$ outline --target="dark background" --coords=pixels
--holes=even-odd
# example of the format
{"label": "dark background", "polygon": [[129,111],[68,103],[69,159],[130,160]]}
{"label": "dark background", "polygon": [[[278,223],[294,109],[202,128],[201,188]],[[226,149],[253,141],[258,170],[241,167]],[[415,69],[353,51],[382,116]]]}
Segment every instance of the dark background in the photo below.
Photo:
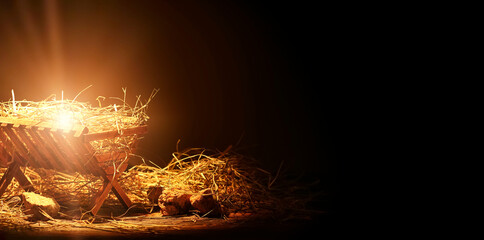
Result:
{"label": "dark background", "polygon": [[331,42],[333,21],[325,17],[332,9],[307,3],[248,3],[244,1],[0,1],[0,101],[8,101],[11,96],[10,90],[14,88],[17,99],[40,101],[54,92],[59,97],[62,89],[66,98],[71,99],[83,89],[92,84],[77,100],[94,103],[97,96],[122,96],[122,87],[127,87],[128,102],[134,104],[136,95],[141,94],[144,101],[155,87],[161,89],[147,111],[151,118],[149,125],[150,131],[141,145],[140,155],[163,166],[170,160],[178,139],[182,139],[179,148],[198,147],[223,150],[232,143],[238,152],[254,157],[267,170],[275,172],[283,160],[285,172],[297,175],[313,176],[319,178],[325,191],[332,192],[337,191],[337,168],[334,145],[335,125],[334,110],[341,100],[337,96],[333,64],[332,53],[339,50]]}

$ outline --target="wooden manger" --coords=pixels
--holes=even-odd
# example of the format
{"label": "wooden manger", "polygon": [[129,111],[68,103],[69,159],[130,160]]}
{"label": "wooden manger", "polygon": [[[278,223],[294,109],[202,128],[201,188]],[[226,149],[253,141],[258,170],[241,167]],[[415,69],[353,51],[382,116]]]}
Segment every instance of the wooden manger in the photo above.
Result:
{"label": "wooden manger", "polygon": [[[83,174],[91,174],[101,177],[104,181],[102,186],[94,196],[89,209],[92,214],[96,215],[111,190],[126,208],[130,207],[132,203],[117,181],[121,173],[126,170],[130,156],[135,152],[137,144],[141,136],[147,132],[147,125],[123,129],[120,133],[119,130],[90,133],[88,128],[80,125],[76,125],[70,128],[57,128],[54,123],[43,122],[23,119],[0,117],[0,167],[8,167],[0,181],[0,198],[3,194],[14,177],[16,178],[22,188],[26,191],[35,191],[35,187],[21,171],[20,166],[29,166],[35,168],[45,168],[68,173],[77,172]],[[129,145],[104,151],[94,148],[92,143],[112,139],[130,137]]]}

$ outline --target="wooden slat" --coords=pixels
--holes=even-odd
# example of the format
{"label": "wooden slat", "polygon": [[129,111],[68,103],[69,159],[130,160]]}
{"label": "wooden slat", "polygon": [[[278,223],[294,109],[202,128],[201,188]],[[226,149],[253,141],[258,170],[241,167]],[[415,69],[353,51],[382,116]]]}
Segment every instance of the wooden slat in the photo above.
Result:
{"label": "wooden slat", "polygon": [[98,162],[102,162],[111,161],[111,160],[124,158],[126,157],[126,153],[124,152],[112,152],[110,153],[98,154],[97,153],[96,158]]}
{"label": "wooden slat", "polygon": [[71,144],[72,144],[74,149],[77,153],[77,155],[81,158],[83,166],[87,169],[89,169],[91,173],[98,176],[101,174],[101,170],[97,163],[96,156],[95,158],[94,153],[92,153],[87,149],[85,144],[80,141],[82,140],[76,137],[68,136],[69,139]]}
{"label": "wooden slat", "polygon": [[18,167],[18,163],[15,162],[11,164],[0,180],[0,197],[1,197],[11,182],[16,173],[19,169]]}
{"label": "wooden slat", "polygon": [[75,130],[74,137],[78,138],[79,137],[84,134],[87,134],[89,131],[90,130],[86,127],[78,125],[73,129]]}
{"label": "wooden slat", "polygon": [[13,124],[7,124],[7,126],[5,127],[0,128],[1,129],[7,134],[14,146],[17,151],[16,152],[25,159],[27,160],[30,159],[29,153],[23,144],[15,133],[12,128]]}
{"label": "wooden slat", "polygon": [[21,170],[22,169],[18,169],[15,174],[14,176],[17,181],[18,181],[20,186],[26,191],[35,191],[35,189],[30,181]]}
{"label": "wooden slat", "polygon": [[38,130],[39,128],[35,126],[27,126],[26,129],[35,142],[38,147],[37,149],[44,155],[46,164],[50,169],[61,169],[57,161],[55,156],[50,149],[48,149],[43,138],[39,135]]}
{"label": "wooden slat", "polygon": [[27,162],[27,160],[21,156],[20,156],[18,152],[14,150],[15,148],[12,142],[8,139],[7,135],[3,130],[2,132],[2,128],[5,128],[7,124],[3,125],[3,127],[0,123],[0,140],[2,141],[3,147],[7,155],[7,164],[11,164],[13,161],[13,159],[16,159],[22,164]]}
{"label": "wooden slat", "polygon": [[[92,169],[89,163],[90,159],[92,156],[85,150],[83,145],[81,143],[80,145],[80,140],[78,137],[74,137],[74,135],[66,135],[64,136],[69,145],[70,149],[75,156],[76,156],[79,163],[87,172],[91,173]],[[95,158],[93,158],[93,163],[95,160]]]}
{"label": "wooden slat", "polygon": [[91,162],[90,163],[94,166],[92,167],[98,170],[96,174],[97,176],[101,176],[105,173],[104,172],[100,165],[99,167],[98,161],[99,162],[98,158],[100,154],[95,150],[89,142],[83,142],[84,149],[85,149],[91,154],[93,158]]}
{"label": "wooden slat", "polygon": [[16,178],[22,188],[26,191],[35,191],[35,189],[32,185],[32,183],[28,180],[24,174],[20,169],[19,163],[15,161],[11,164],[10,165],[0,180],[0,197],[2,196],[8,186],[11,182],[14,177]]}
{"label": "wooden slat", "polygon": [[123,136],[128,136],[136,134],[140,135],[142,134],[146,134],[147,132],[147,127],[146,125],[138,127],[132,128],[131,128],[123,130],[122,134],[119,134],[117,130],[113,131],[103,132],[97,133],[85,134],[80,137],[83,137],[84,142],[88,142],[97,140],[106,139]]}
{"label": "wooden slat", "polygon": [[116,166],[111,165],[106,167],[103,167],[103,170],[107,173],[105,174],[112,175],[117,175],[121,173],[126,169],[128,165],[127,160],[126,162],[120,165]]}
{"label": "wooden slat", "polygon": [[57,144],[50,133],[50,129],[44,129],[43,131],[39,131],[40,134],[43,138],[46,144],[52,151],[55,155],[57,160],[58,165],[62,168],[56,170],[64,170],[68,171],[75,172],[75,170],[72,166],[64,156],[59,150],[57,147]]}
{"label": "wooden slat", "polygon": [[[42,128],[49,128],[49,129],[53,128],[57,128],[56,124],[52,122],[34,120],[26,119],[11,118],[5,117],[0,117],[0,122],[3,123],[11,124],[16,125],[17,128],[19,125],[23,125],[36,126]],[[63,131],[68,132],[73,132],[77,131],[77,125],[75,125],[70,128],[62,128]]]}
{"label": "wooden slat", "polygon": [[[0,142],[1,140],[5,149],[10,155],[12,155],[14,151],[13,150],[13,145],[9,139],[8,138],[6,134],[1,129],[2,128],[6,127],[6,123],[5,126],[0,125]],[[11,150],[9,151],[6,150]]]}
{"label": "wooden slat", "polygon": [[11,161],[11,157],[9,153],[4,149],[3,144],[4,143],[0,142],[0,167],[6,167],[8,166],[10,161]]}
{"label": "wooden slat", "polygon": [[0,167],[6,167],[10,164],[12,156],[11,155],[7,150],[9,142],[7,142],[7,138],[6,137],[0,129]]}
{"label": "wooden slat", "polygon": [[15,149],[12,142],[9,140],[5,132],[4,134],[3,131],[0,130],[0,138],[4,143],[4,147],[7,152],[11,155],[13,155],[14,149]]}
{"label": "wooden slat", "polygon": [[130,154],[134,154],[136,153],[139,141],[139,138],[138,138],[134,140],[131,144],[129,148],[130,150]]}
{"label": "wooden slat", "polygon": [[67,157],[69,161],[68,164],[71,163],[75,166],[75,169],[79,172],[86,173],[86,171],[82,164],[81,164],[79,159],[77,155],[75,155],[73,150],[69,144],[68,141],[63,135],[60,131],[63,131],[61,130],[60,130],[56,132],[51,132],[52,135],[57,142],[60,147],[62,148],[64,153]]}
{"label": "wooden slat", "polygon": [[[132,203],[128,196],[126,194],[124,190],[125,189],[122,189],[117,180],[119,178],[117,177],[109,174],[107,175],[106,176],[107,180],[110,181],[110,182],[112,186],[112,190],[118,199],[122,204],[125,208],[127,208],[131,207]],[[128,165],[127,164],[123,164],[121,167],[120,172],[124,172],[126,169]]]}
{"label": "wooden slat", "polygon": [[132,202],[131,201],[125,192],[121,187],[117,181],[112,183],[112,190],[118,199],[126,209],[132,206]]}
{"label": "wooden slat", "polygon": [[107,197],[112,188],[112,184],[107,180],[104,180],[102,188],[98,191],[98,193],[94,196],[90,206],[90,210],[93,215],[96,215],[103,203]]}
{"label": "wooden slat", "polygon": [[[109,192],[112,190],[118,199],[124,207],[128,208],[132,205],[131,201],[117,181],[119,175],[107,174],[105,171],[102,175],[103,180],[104,178],[103,186],[94,197],[92,202],[90,206],[91,212],[92,214],[96,215],[103,203],[107,197]],[[127,163],[121,166],[120,172],[124,171],[127,167]]]}
{"label": "wooden slat", "polygon": [[27,134],[26,132],[25,125],[23,125],[16,129],[17,134],[20,138],[27,146],[29,151],[34,158],[34,161],[29,161],[30,164],[37,167],[47,168],[49,167],[41,156],[37,149],[37,145],[33,143],[31,139]]}

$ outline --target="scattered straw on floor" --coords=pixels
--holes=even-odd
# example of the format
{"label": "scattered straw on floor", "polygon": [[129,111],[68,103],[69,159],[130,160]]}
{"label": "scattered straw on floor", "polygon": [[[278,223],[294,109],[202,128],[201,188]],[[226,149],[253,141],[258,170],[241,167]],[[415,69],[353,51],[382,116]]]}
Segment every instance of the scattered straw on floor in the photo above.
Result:
{"label": "scattered straw on floor", "polygon": [[[217,201],[221,205],[224,218],[236,213],[268,214],[274,217],[288,217],[283,215],[286,211],[304,210],[304,205],[309,199],[291,195],[290,190],[280,186],[276,187],[274,183],[276,179],[268,172],[257,167],[254,161],[244,156],[230,151],[224,152],[211,151],[198,148],[193,148],[185,151],[173,153],[173,159],[166,167],[150,166],[145,164],[133,166],[120,176],[120,183],[135,205],[144,207],[147,211],[154,206],[148,201],[147,191],[150,186],[161,186],[167,189],[175,189],[189,193],[194,193],[207,188],[211,189]],[[73,210],[78,213],[87,212],[87,207],[92,196],[102,183],[100,179],[87,175],[70,175],[52,170],[24,168],[25,174],[30,179],[41,194],[54,197],[61,205],[61,215],[72,220],[72,224],[81,223],[89,223],[89,221],[81,221],[78,214],[74,218],[67,216]],[[0,225],[8,225],[17,227],[29,223],[23,214],[20,205],[12,205],[9,201],[23,192],[22,188],[14,181],[2,198],[0,198],[0,219],[9,219],[8,221],[0,220]],[[119,204],[115,196],[111,194],[105,204]],[[0,169],[1,173],[5,169]]]}
{"label": "scattered straw on floor", "polygon": [[[217,152],[196,148],[174,153],[172,161],[165,167],[151,166],[145,164],[133,166],[121,175],[119,179],[120,184],[134,203],[150,206],[147,196],[147,192],[150,186],[158,186],[192,194],[208,188],[212,190],[215,198],[221,205],[225,213],[238,212],[253,212],[258,209],[271,206],[274,200],[269,190],[269,183],[271,176],[268,172],[256,167],[251,159],[246,158],[242,155],[230,152]],[[93,196],[102,184],[102,179],[90,175],[72,174],[72,175],[60,172],[54,170],[23,168],[25,175],[29,178],[40,194],[53,197],[62,205],[76,205],[86,207]],[[15,180],[9,187],[2,198],[6,199],[20,194],[23,190]],[[112,194],[106,204],[118,201]],[[6,171],[2,168],[0,172]]]}
{"label": "scattered straw on floor", "polygon": [[[152,186],[158,186],[192,194],[207,189],[211,190],[216,200],[220,204],[224,218],[234,213],[257,213],[268,212],[274,216],[289,209],[303,209],[307,199],[297,199],[290,195],[289,190],[283,187],[275,187],[279,172],[274,175],[258,167],[254,160],[232,151],[229,146],[224,152],[195,148],[174,152],[172,160],[167,166],[161,167],[143,158],[144,164],[132,166],[120,175],[119,182],[135,205],[153,209],[153,204],[149,203],[146,191]],[[57,100],[51,97],[41,102],[23,101],[0,103],[0,116],[24,118],[46,121],[55,121],[58,112],[69,111],[76,123],[89,127],[90,132],[120,130],[145,124],[149,117],[146,113],[147,106],[157,91],[155,90],[146,103],[142,104],[139,98],[134,107],[129,106],[124,99],[119,99],[123,104],[102,107],[100,97],[98,107],[72,100]],[[70,217],[68,212],[86,213],[89,202],[102,184],[102,179],[90,175],[74,173],[68,174],[53,170],[24,167],[21,169],[33,184],[39,194],[54,197],[61,206],[61,215],[70,222],[63,220],[49,221],[50,224],[83,226],[91,222],[79,219],[79,214]],[[6,229],[15,230],[29,229],[32,225],[22,211],[18,197],[24,190],[14,180],[0,199],[0,225]],[[118,148],[127,139],[118,139],[108,144],[102,142],[93,145],[99,152],[107,145]],[[115,221],[106,228],[133,228]],[[112,192],[105,204],[119,204]],[[5,172],[6,168],[0,168],[0,176]],[[141,157],[134,154],[132,157]]]}

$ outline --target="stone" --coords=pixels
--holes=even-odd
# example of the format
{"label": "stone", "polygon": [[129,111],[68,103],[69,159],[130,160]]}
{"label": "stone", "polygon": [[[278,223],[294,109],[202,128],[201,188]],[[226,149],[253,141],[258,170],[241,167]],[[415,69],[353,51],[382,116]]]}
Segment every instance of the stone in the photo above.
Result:
{"label": "stone", "polygon": [[201,191],[197,194],[191,196],[190,198],[190,202],[193,208],[199,211],[199,214],[203,216],[204,215],[208,213],[209,213],[208,216],[213,216],[220,215],[221,212],[219,204],[216,201],[213,196],[211,189],[206,189]]}
{"label": "stone", "polygon": [[179,215],[188,213],[190,206],[190,194],[187,194],[180,190],[176,189],[170,189],[168,190],[164,190],[159,197],[158,202],[159,207],[160,205],[161,213],[164,215],[172,216],[175,215]]}
{"label": "stone", "polygon": [[148,198],[150,202],[150,203],[157,204],[158,204],[158,201],[159,197],[162,193],[164,188],[162,187],[154,186],[150,186],[147,192],[147,194]]}
{"label": "stone", "polygon": [[28,215],[32,214],[32,220],[48,220],[57,217],[60,206],[53,198],[41,196],[41,195],[31,192],[24,192],[21,196],[24,208],[24,213]]}

